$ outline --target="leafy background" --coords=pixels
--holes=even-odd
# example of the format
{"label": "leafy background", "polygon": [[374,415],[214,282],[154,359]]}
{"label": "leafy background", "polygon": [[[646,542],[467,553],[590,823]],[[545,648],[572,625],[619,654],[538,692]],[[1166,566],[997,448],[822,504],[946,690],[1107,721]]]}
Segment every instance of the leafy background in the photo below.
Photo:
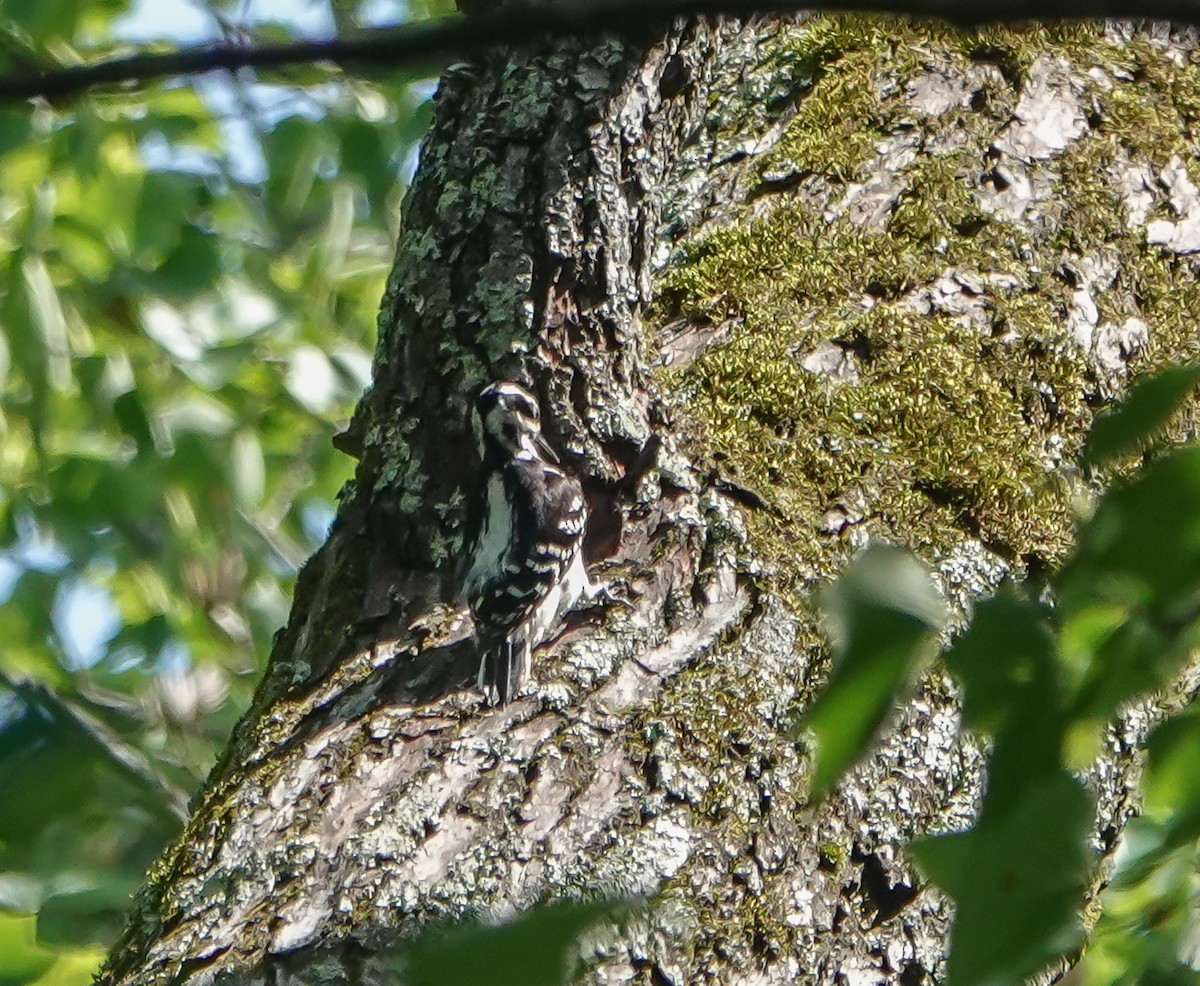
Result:
{"label": "leafy background", "polygon": [[[378,71],[369,82],[310,65],[260,81],[249,70],[107,92],[52,105],[41,102],[0,107],[0,641],[0,985],[88,983],[146,867],[180,825],[187,803],[247,702],[273,633],[285,621],[296,569],[323,538],[351,462],[330,444],[369,379],[379,298],[391,260],[401,198],[427,117],[431,80]],[[449,1],[350,0],[217,2],[9,0],[0,23],[0,72],[19,72],[26,63],[66,65],[129,51],[222,39],[239,43],[327,36],[449,12]]]}

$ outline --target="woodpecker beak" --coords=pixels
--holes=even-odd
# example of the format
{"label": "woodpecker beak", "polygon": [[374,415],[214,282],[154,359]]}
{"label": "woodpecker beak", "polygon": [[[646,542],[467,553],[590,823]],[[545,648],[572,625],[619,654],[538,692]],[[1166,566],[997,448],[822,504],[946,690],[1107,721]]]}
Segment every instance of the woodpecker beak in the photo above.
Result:
{"label": "woodpecker beak", "polygon": [[540,434],[535,436],[534,441],[539,454],[547,461],[556,464],[560,461],[558,456],[545,441]]}

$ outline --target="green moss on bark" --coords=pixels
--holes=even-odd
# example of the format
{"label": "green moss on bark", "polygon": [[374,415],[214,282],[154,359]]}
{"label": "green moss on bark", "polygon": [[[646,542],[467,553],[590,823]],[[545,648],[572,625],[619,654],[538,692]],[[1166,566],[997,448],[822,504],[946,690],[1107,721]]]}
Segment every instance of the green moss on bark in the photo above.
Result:
{"label": "green moss on bark", "polygon": [[[1116,257],[1116,277],[1092,288],[1100,325],[1137,316],[1150,326],[1150,342],[1128,365],[1129,374],[1196,357],[1198,303],[1193,261],[1147,243],[1144,227],[1129,219],[1117,176],[1133,161],[1159,172],[1173,153],[1192,161],[1200,151],[1200,67],[1175,65],[1151,40],[1107,38],[1098,24],[961,34],[941,27],[847,17],[815,17],[795,41],[789,56],[815,79],[782,141],[759,164],[767,193],[747,210],[746,220],[697,241],[665,278],[661,317],[733,323],[732,336],[683,369],[664,371],[698,426],[699,443],[726,475],[753,489],[779,510],[778,518],[759,512],[752,527],[755,546],[779,571],[783,591],[792,596],[838,569],[863,534],[897,540],[935,559],[963,539],[975,539],[1018,568],[1054,566],[1073,541],[1072,491],[1059,468],[1074,461],[1096,406],[1120,390],[1126,371],[1106,372],[1072,332],[1068,316],[1079,284],[1071,268],[1096,256]],[[993,202],[1005,188],[995,147],[1012,121],[1032,67],[1049,59],[1062,68],[1087,122],[1082,135],[1026,169],[1045,189],[1022,216],[1012,217]],[[968,82],[960,97],[931,118],[912,99],[912,81],[931,74]],[[853,195],[880,174],[899,186],[880,222],[854,214]],[[821,354],[841,354],[849,383],[812,370]],[[1149,218],[1172,217],[1159,188]]]}

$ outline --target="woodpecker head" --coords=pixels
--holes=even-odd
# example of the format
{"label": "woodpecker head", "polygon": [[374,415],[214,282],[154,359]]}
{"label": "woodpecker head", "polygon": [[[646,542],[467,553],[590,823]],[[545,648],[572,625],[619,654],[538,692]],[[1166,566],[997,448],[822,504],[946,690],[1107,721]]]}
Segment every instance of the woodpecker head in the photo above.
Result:
{"label": "woodpecker head", "polygon": [[506,457],[515,456],[522,452],[553,461],[554,457],[541,438],[540,412],[536,398],[527,390],[515,383],[507,381],[498,381],[484,388],[479,394],[476,405],[480,420],[484,453],[490,448],[503,452]]}

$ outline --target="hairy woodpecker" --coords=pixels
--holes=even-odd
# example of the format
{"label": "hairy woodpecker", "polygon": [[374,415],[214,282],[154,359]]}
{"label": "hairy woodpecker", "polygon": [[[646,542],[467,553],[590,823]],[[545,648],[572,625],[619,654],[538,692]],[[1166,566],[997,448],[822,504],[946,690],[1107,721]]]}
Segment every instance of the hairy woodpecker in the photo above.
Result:
{"label": "hairy woodpecker", "polygon": [[542,437],[539,406],[533,395],[516,383],[500,381],[483,388],[477,399],[483,468],[479,526],[470,550],[470,564],[464,587],[474,622],[481,655],[479,686],[488,705],[507,704],[520,688],[533,651],[545,639],[553,626],[590,588],[581,550],[588,513],[579,480],[565,471]]}

